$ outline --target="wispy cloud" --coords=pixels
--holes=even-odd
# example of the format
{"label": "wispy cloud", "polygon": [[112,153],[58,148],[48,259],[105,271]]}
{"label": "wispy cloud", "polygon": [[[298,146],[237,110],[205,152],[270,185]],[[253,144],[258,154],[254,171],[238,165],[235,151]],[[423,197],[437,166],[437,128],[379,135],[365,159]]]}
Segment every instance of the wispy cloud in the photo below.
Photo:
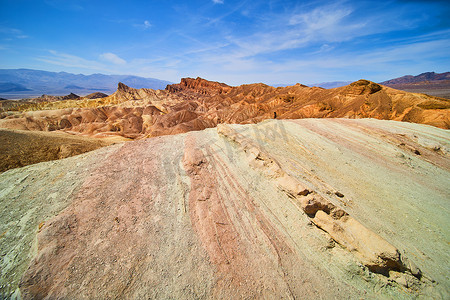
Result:
{"label": "wispy cloud", "polygon": [[[75,49],[54,51],[39,57],[40,61],[75,69],[108,73],[135,74],[178,81],[175,76],[200,76],[233,84],[258,81],[269,82],[316,82],[338,80],[352,80],[364,72],[368,74],[385,73],[397,66],[403,66],[400,72],[421,66],[426,71],[432,69],[437,60],[445,63],[445,51],[450,52],[450,33],[437,32],[436,28],[444,28],[445,19],[439,15],[436,3],[394,0],[386,2],[338,0],[333,2],[324,0],[294,1],[271,0],[267,1],[242,0],[236,1],[211,0],[194,7],[185,1],[178,0],[151,15],[141,18],[137,12],[124,16],[122,11],[107,14],[108,20],[103,19],[100,26],[110,26],[117,35],[106,35],[91,37],[88,31],[85,40],[79,42],[89,46],[100,38],[105,48],[93,53],[79,52]],[[28,47],[28,43],[19,41],[27,35],[19,29],[0,27],[0,41],[10,49],[20,49],[16,46]],[[121,37],[123,44],[108,48],[117,36]],[[64,5],[65,0],[44,0],[55,5]],[[62,49],[60,44],[48,44],[47,48]],[[73,3],[85,4],[84,0],[74,0]],[[33,29],[33,39],[37,39],[37,34]],[[80,14],[87,12],[89,4]],[[48,35],[41,39],[47,43]],[[32,32],[26,26],[21,29]],[[75,31],[84,26],[77,26]],[[153,5],[147,4],[149,10]]]}
{"label": "wispy cloud", "polygon": [[357,35],[364,34],[361,32],[357,32],[367,25],[367,21],[347,20],[346,19],[354,10],[350,7],[344,7],[340,8],[333,5],[326,5],[305,13],[293,14],[290,18],[288,24],[294,28],[292,30],[301,32],[302,35],[307,36],[309,40],[320,39],[330,42],[335,41],[340,41],[350,39]]}
{"label": "wispy cloud", "polygon": [[[257,58],[247,58],[239,59],[230,57],[230,62],[224,70],[228,74],[238,73],[242,70],[241,66],[246,66],[244,70],[248,73],[241,76],[243,81],[247,77],[259,78],[260,81],[273,82],[274,78],[280,78],[280,82],[295,83],[293,82],[309,83],[320,80],[328,81],[339,80],[355,80],[363,78],[375,81],[381,81],[407,74],[417,74],[426,70],[437,70],[440,61],[447,65],[450,61],[448,54],[450,50],[450,37],[426,41],[407,41],[400,45],[385,46],[362,50],[337,53],[331,53],[326,56],[313,54],[309,56],[285,59],[285,61],[274,63],[268,60]],[[351,74],[344,78],[342,74]],[[397,68],[391,68],[394,64]]]}
{"label": "wispy cloud", "polygon": [[179,59],[174,58],[150,61],[146,59],[134,59],[129,62],[123,63],[121,58],[111,53],[105,53],[99,56],[99,60],[86,59],[79,56],[52,50],[50,50],[48,55],[37,57],[36,60],[57,66],[60,66],[71,72],[77,72],[81,71],[84,73],[99,72],[109,74],[132,74],[140,76],[159,78],[164,79],[177,78],[181,76],[178,70],[176,69],[182,61]]}
{"label": "wispy cloud", "polygon": [[[338,8],[334,5],[325,5],[312,10],[300,13],[291,13],[272,16],[271,26],[263,26],[261,31],[254,32],[249,36],[228,36],[228,40],[237,46],[236,54],[243,57],[276,52],[280,51],[305,47],[315,42],[320,42],[323,44],[339,42],[350,40],[360,36],[368,35],[373,33],[373,29],[369,29],[372,24],[367,20],[355,20],[349,17],[354,10],[350,7],[342,7]],[[333,45],[328,45],[329,49]]]}
{"label": "wispy cloud", "polygon": [[118,65],[125,65],[126,63],[126,61],[115,54],[113,53],[107,52],[109,53],[104,53],[99,56],[100,58],[101,59],[108,62]]}
{"label": "wispy cloud", "polygon": [[97,61],[84,59],[84,58],[77,56],[52,50],[49,50],[50,55],[38,57],[35,59],[37,60],[51,64],[71,68],[83,69],[90,70],[103,71],[106,69],[105,66]]}
{"label": "wispy cloud", "polygon": [[[191,74],[225,82],[231,84],[238,84],[255,82],[276,83],[293,83],[297,82],[306,83],[324,81],[368,79],[375,81],[381,81],[407,74],[418,74],[423,71],[432,70],[438,71],[441,65],[448,65],[450,61],[448,57],[450,50],[450,30],[437,33],[405,38],[392,44],[387,41],[380,43],[372,43],[370,47],[358,48],[346,48],[340,49],[341,43],[336,46],[328,44],[319,44],[316,51],[312,51],[310,47],[303,49],[296,55],[264,54],[232,44],[221,48],[208,50],[186,56],[178,67],[182,69],[187,69]],[[256,45],[264,49],[268,45],[263,43],[263,45]],[[398,69],[391,66],[398,66]]]}
{"label": "wispy cloud", "polygon": [[4,27],[0,26],[0,33],[2,36],[3,34],[6,39],[11,40],[12,38],[21,39],[29,38],[29,36],[25,34],[24,34],[22,30],[16,28]]}
{"label": "wispy cloud", "polygon": [[147,20],[143,20],[145,21],[141,23],[137,23],[133,24],[134,27],[139,28],[143,30],[146,30],[152,27],[152,24]]}
{"label": "wispy cloud", "polygon": [[314,45],[321,52],[326,52],[335,48],[337,44],[356,40],[360,38],[376,34],[415,28],[419,22],[424,22],[423,18],[418,18],[414,20],[403,21],[402,13],[392,10],[382,11],[373,15],[360,16],[361,7],[356,7],[346,2],[339,2],[332,4],[325,4],[308,9],[295,9],[289,12],[268,15],[261,19],[260,29],[246,34],[236,35],[232,33],[224,37],[235,48],[228,54],[234,58],[246,58],[289,50],[309,48]]}
{"label": "wispy cloud", "polygon": [[[215,18],[208,20],[210,21],[206,24],[204,25],[209,26],[216,23],[229,16],[242,9],[242,7],[246,4],[248,0],[245,0],[240,3],[236,5],[233,9]],[[222,0],[214,0],[212,1],[216,4],[224,4],[224,1]],[[219,2],[214,2],[216,1],[221,1]]]}

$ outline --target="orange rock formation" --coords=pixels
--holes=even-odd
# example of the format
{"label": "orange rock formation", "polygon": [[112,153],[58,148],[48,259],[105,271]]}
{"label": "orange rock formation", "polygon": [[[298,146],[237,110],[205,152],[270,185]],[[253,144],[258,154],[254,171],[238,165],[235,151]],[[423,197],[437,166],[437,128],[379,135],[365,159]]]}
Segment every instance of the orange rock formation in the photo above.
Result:
{"label": "orange rock formation", "polygon": [[347,86],[333,89],[311,88],[299,84],[292,86],[275,88],[264,84],[254,84],[232,87],[222,83],[208,81],[200,78],[183,78],[179,84],[168,85],[166,90],[135,89],[119,83],[117,91],[110,96],[85,102],[67,102],[61,101],[60,105],[67,108],[63,109],[26,112],[22,114],[6,117],[0,121],[0,127],[16,129],[41,130],[62,130],[70,132],[96,136],[119,135],[130,138],[141,138],[180,133],[213,127],[223,123],[256,123],[266,119],[276,118],[282,119],[319,118],[376,118],[427,124],[446,129],[450,128],[450,100],[421,94],[403,92],[365,80],[360,80]]}

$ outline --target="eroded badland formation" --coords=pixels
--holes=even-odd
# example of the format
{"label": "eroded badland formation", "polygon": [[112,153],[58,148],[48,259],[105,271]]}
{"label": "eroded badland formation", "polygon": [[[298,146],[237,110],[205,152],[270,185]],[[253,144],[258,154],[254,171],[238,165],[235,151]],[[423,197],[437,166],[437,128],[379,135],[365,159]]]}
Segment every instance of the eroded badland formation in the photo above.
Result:
{"label": "eroded badland formation", "polygon": [[[450,169],[450,100],[396,90],[364,80],[336,89],[311,88],[301,85],[279,88],[256,84],[234,87],[201,79],[187,78],[162,90],[134,89],[120,83],[115,94],[99,99],[75,99],[29,102],[3,111],[0,125],[5,142],[17,139],[15,146],[5,146],[4,161],[24,160],[20,165],[10,164],[9,171],[0,174],[0,271],[0,296],[29,299],[110,299],[172,298],[181,299],[301,298],[305,299],[328,298],[450,298],[450,282],[448,278]],[[24,157],[33,155],[25,150],[18,154],[10,149],[14,148],[47,147],[54,156],[40,160],[65,158],[12,169],[27,164]],[[75,156],[70,156],[99,147],[103,148]]]}
{"label": "eroded badland formation", "polygon": [[167,86],[166,90],[134,89],[120,83],[117,91],[109,97],[95,99],[55,101],[25,105],[24,110],[33,110],[19,114],[14,114],[0,120],[0,126],[4,128],[47,131],[60,130],[98,137],[113,135],[118,135],[130,138],[141,138],[180,133],[214,127],[221,123],[251,124],[267,119],[332,118],[376,118],[427,124],[446,129],[450,128],[449,114],[450,100],[421,94],[408,93],[382,86],[366,80],[361,80],[344,87],[329,90],[315,87],[311,88],[299,84],[283,88],[276,88],[262,84],[255,84],[232,87],[222,83],[212,82],[202,79],[183,78],[181,83]]}

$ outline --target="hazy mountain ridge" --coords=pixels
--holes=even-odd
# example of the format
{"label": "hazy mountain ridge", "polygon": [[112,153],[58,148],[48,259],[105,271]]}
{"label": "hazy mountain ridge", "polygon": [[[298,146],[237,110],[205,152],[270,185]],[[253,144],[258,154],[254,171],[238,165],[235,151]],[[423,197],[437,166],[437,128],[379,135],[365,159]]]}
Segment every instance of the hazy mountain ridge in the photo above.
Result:
{"label": "hazy mountain ridge", "polygon": [[388,80],[380,83],[381,84],[385,85],[396,84],[400,84],[417,83],[425,81],[431,81],[450,80],[450,72],[439,73],[431,72],[426,72],[415,76],[411,75],[408,75]]}
{"label": "hazy mountain ridge", "polygon": [[24,85],[16,83],[10,82],[1,82],[0,85],[0,91],[1,93],[6,92],[19,92],[32,91],[24,86]]}
{"label": "hazy mountain ridge", "polygon": [[0,97],[11,99],[31,98],[39,96],[43,94],[54,95],[64,95],[76,91],[77,94],[86,95],[95,92],[114,93],[118,82],[123,82],[126,84],[141,88],[163,89],[171,82],[153,78],[147,78],[130,75],[115,75],[95,74],[89,75],[66,73],[68,72],[55,72],[27,69],[0,69]]}
{"label": "hazy mountain ridge", "polygon": [[426,72],[416,76],[408,75],[382,82],[381,84],[397,89],[409,92],[418,93],[422,93],[440,97],[450,99],[450,72],[440,73],[430,72]]}
{"label": "hazy mountain ridge", "polygon": [[[419,83],[441,81],[450,80],[450,72],[439,73],[431,72],[425,72],[418,75],[407,75],[396,78],[391,79],[378,83],[380,84],[395,87],[394,85],[415,84]],[[326,82],[306,84],[308,86],[314,86],[321,87],[326,89],[335,88],[347,85],[353,82],[351,81],[332,81],[330,82]],[[274,87],[280,86],[284,87],[289,85],[285,84],[280,84]]]}
{"label": "hazy mountain ridge", "polygon": [[345,86],[353,82],[351,81],[333,81],[331,82],[323,82],[319,83],[307,84],[307,86],[314,87],[319,87],[327,89],[335,88]]}

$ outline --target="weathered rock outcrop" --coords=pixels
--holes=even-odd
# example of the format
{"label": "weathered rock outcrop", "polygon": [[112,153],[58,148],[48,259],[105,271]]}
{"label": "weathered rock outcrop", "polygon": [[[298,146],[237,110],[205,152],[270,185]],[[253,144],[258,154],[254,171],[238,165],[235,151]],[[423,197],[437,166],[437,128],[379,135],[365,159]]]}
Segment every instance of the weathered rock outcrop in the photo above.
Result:
{"label": "weathered rock outcrop", "polygon": [[89,99],[95,99],[104,98],[108,96],[107,94],[100,92],[95,92],[90,94],[89,94],[85,96],[84,97],[84,98]]}
{"label": "weathered rock outcrop", "polygon": [[54,162],[47,162],[0,173],[0,254],[0,294],[3,298],[21,294],[24,299],[45,298],[112,298],[119,299],[142,298],[217,298],[221,299],[262,298],[449,298],[448,260],[449,246],[447,242],[450,157],[450,139],[448,131],[429,126],[391,121],[334,119],[305,119],[301,120],[272,120],[253,125],[223,125],[218,128],[119,144]]}
{"label": "weathered rock outcrop", "polygon": [[[399,91],[365,80],[360,80],[347,86],[333,89],[311,88],[299,84],[283,88],[276,88],[262,84],[254,84],[231,87],[221,83],[201,79],[183,78],[180,84],[169,85],[166,90],[134,89],[120,83],[116,92],[110,96],[100,99],[78,101],[68,100],[60,103],[65,110],[52,110],[39,112],[29,111],[21,114],[5,115],[0,121],[0,127],[16,129],[43,130],[61,130],[90,135],[110,134],[133,138],[141,138],[179,133],[214,127],[218,124],[231,123],[245,124],[257,123],[266,119],[335,118],[367,118],[388,119],[427,124],[443,128],[450,129],[450,100],[419,94],[415,94]],[[57,108],[58,103],[52,102],[50,108]],[[106,112],[115,116],[111,119]]]}
{"label": "weathered rock outcrop", "polygon": [[180,84],[175,84],[167,85],[166,90],[173,93],[178,92],[193,92],[199,94],[212,96],[213,95],[219,94],[230,91],[232,87],[222,83],[210,81],[197,77],[196,79],[190,78],[182,78]]}
{"label": "weathered rock outcrop", "polygon": [[69,100],[76,100],[81,99],[81,97],[73,93],[70,93],[70,94],[63,96],[57,96],[47,95],[45,94],[37,98],[30,99],[29,101],[32,102],[36,103],[45,102],[51,102]]}
{"label": "weathered rock outcrop", "polygon": [[[314,224],[328,233],[338,243],[357,255],[364,265],[374,272],[387,274],[391,271],[411,271],[401,260],[399,251],[377,234],[368,229],[349,215],[342,209],[338,207],[314,191],[310,190],[301,182],[294,177],[289,175],[280,167],[279,163],[257,145],[232,129],[228,126],[224,125],[218,125],[218,133],[237,143],[240,148],[246,153],[250,161],[250,166],[260,170],[263,174],[272,179],[276,186],[288,194],[287,195],[298,202],[303,210],[311,219]],[[420,278],[420,270],[414,267],[414,275]]]}

